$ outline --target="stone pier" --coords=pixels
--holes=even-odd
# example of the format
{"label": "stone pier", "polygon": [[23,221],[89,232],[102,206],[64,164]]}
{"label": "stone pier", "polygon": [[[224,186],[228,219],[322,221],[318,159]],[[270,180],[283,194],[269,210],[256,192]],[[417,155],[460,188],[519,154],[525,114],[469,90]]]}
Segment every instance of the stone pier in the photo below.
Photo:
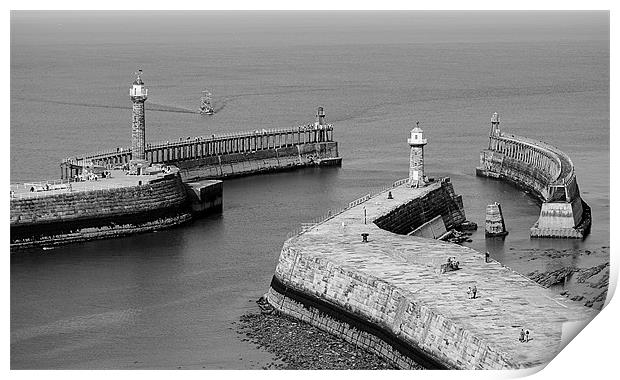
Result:
{"label": "stone pier", "polygon": [[[144,151],[146,161],[152,164],[160,164],[173,165],[179,168],[184,181],[194,181],[204,179],[220,179],[265,172],[288,170],[301,167],[341,165],[341,159],[338,153],[338,144],[333,139],[333,126],[329,124],[317,124],[285,129],[257,130],[252,132],[233,133],[190,138],[178,141],[147,144]],[[109,167],[123,167],[133,159],[133,148],[126,147],[65,159],[61,164],[61,178],[70,179],[78,175],[85,164]]]}
{"label": "stone pier", "polygon": [[476,175],[504,180],[524,189],[542,204],[540,216],[538,220],[530,230],[530,237],[584,238],[589,232],[591,224],[591,213],[590,208],[581,198],[573,164],[569,156],[558,149],[546,143],[528,138],[504,133],[499,129],[499,117],[496,112],[492,117],[488,148],[480,152],[480,166],[476,170]]}
{"label": "stone pier", "polygon": [[[111,170],[110,177],[95,181],[73,182],[66,181],[45,191],[31,191],[28,186],[19,186],[12,190],[10,204],[10,248],[11,252],[40,247],[49,247],[71,243],[124,236],[144,232],[159,230],[187,223],[197,216],[222,211],[222,181],[215,180],[184,184],[177,168],[172,167],[170,172],[147,175],[127,175],[122,171]],[[48,186],[34,186],[43,189]]]}
{"label": "stone pier", "polygon": [[[557,295],[495,261],[485,262],[485,254],[465,247],[432,239],[403,235],[440,215],[445,222],[464,220],[464,213],[451,209],[455,202],[451,182],[444,180],[419,188],[410,188],[406,180],[387,190],[351,203],[345,210],[301,231],[284,243],[267,298],[270,304],[281,312],[307,322],[357,345],[367,348],[404,369],[412,368],[414,361],[428,368],[465,369],[505,369],[528,368],[544,365],[554,357],[571,337],[569,327],[582,326],[594,317],[595,311]],[[442,273],[441,269],[450,258],[458,263],[458,269]],[[521,328],[529,330],[532,340],[526,343],[518,342]],[[410,218],[420,206],[427,212],[414,222]],[[467,291],[469,286],[476,286],[478,291],[475,299],[468,298]],[[443,205],[427,210],[424,205]]]}

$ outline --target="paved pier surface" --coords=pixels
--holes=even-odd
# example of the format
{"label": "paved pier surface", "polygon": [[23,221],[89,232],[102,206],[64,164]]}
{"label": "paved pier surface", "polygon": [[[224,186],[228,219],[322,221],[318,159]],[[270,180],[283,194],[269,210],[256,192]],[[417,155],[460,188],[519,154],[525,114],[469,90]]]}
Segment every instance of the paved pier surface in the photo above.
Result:
{"label": "paved pier surface", "polygon": [[[84,181],[70,182],[70,188],[65,188],[56,190],[40,191],[30,192],[31,185],[29,183],[25,184],[19,184],[11,185],[11,190],[13,190],[15,198],[37,198],[52,195],[73,192],[73,193],[80,192],[137,186],[141,183],[143,185],[160,178],[163,178],[164,174],[162,173],[151,175],[126,175],[124,170],[109,170],[111,177],[107,178],[101,178],[96,181]],[[217,183],[217,180],[210,180],[208,181],[202,181],[204,184]],[[178,172],[178,169],[172,168],[171,173]],[[68,184],[67,179],[61,183]],[[54,183],[49,182],[51,187]]]}
{"label": "paved pier surface", "polygon": [[[404,292],[411,301],[425,306],[449,320],[479,340],[484,341],[516,367],[530,367],[548,362],[558,353],[561,347],[563,323],[570,321],[587,321],[595,317],[595,312],[576,303],[554,295],[534,282],[494,261],[486,263],[483,253],[454,244],[411,236],[398,235],[382,230],[371,222],[376,218],[391,212],[399,206],[438,187],[438,182],[421,189],[408,188],[404,185],[391,190],[394,199],[387,199],[387,191],[332,218],[307,230],[287,243],[292,249],[301,252],[306,260],[326,260],[336,267],[357,272],[364,276],[383,281]],[[460,270],[439,274],[439,268],[449,257],[455,257],[460,263]],[[531,341],[524,343],[518,342],[521,328],[530,331]],[[468,286],[477,285],[477,299],[469,299],[467,294]],[[369,233],[368,243],[363,243],[361,233]],[[364,224],[364,207],[368,221]],[[369,295],[369,303],[374,301]]]}

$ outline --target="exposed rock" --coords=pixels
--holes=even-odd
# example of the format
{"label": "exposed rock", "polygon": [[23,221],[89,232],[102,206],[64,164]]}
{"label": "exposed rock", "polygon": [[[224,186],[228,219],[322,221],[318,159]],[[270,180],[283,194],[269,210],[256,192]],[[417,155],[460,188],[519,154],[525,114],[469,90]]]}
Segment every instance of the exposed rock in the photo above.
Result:
{"label": "exposed rock", "polygon": [[[601,272],[601,271],[606,270],[606,273],[601,277],[603,277],[599,283],[605,283],[602,285],[607,286],[609,279],[609,263],[607,262],[591,268],[581,270],[576,280],[580,283],[583,283],[594,276]],[[600,287],[599,285],[595,287]]]}
{"label": "exposed rock", "polygon": [[461,230],[466,231],[473,231],[477,230],[477,224],[474,222],[468,221],[464,221],[466,222],[461,223],[460,228]]}
{"label": "exposed rock", "polygon": [[577,282],[568,288],[559,293],[574,301],[580,302],[584,301],[585,306],[601,310],[606,298],[609,281],[609,261],[596,266],[588,268],[565,267],[557,270],[544,272],[535,271],[528,274],[527,276],[543,286],[548,287],[559,284],[563,284],[570,280],[574,276]]}
{"label": "exposed rock", "polygon": [[560,284],[567,280],[577,269],[573,267],[566,267],[553,271],[543,272],[535,271],[528,274],[527,276],[541,285],[545,287],[549,287],[553,285]]}
{"label": "exposed rock", "polygon": [[[332,370],[343,369],[360,369],[364,370],[383,369],[396,369],[394,366],[376,355],[336,337],[304,322],[293,319],[275,312],[267,313],[261,306],[261,313],[249,313],[241,317],[237,327],[237,332],[246,337],[241,340],[252,342],[274,354],[276,359],[284,363],[270,363],[264,366],[263,369],[286,369],[305,370],[328,369]],[[259,299],[259,306],[263,303]]]}

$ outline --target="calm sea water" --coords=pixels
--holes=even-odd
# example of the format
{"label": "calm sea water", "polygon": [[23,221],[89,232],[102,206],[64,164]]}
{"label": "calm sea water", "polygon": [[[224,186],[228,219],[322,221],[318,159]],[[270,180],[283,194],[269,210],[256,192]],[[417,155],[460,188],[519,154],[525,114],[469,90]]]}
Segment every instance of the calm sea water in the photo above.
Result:
{"label": "calm sea water", "polygon": [[[11,258],[11,368],[260,368],[271,356],[238,339],[231,322],[255,306],[253,302],[267,290],[281,246],[289,229],[408,174],[408,132],[419,119],[430,142],[425,149],[427,172],[432,176],[451,176],[456,192],[463,195],[467,217],[483,226],[486,203],[501,202],[510,233],[504,242],[485,241],[482,228],[468,245],[479,250],[489,249],[495,258],[523,272],[562,265],[557,262],[530,263],[524,257],[532,248],[595,249],[609,245],[609,34],[608,13],[447,13],[219,14],[13,13],[11,25],[11,182],[19,182],[60,177],[59,161],[70,155],[130,144],[131,105],[127,92],[137,67],[143,69],[150,96],[147,105],[147,141],[158,141],[230,131],[285,127],[312,122],[316,106],[323,105],[334,128],[343,162],[342,168],[314,169],[225,181],[223,213],[171,230],[118,239],[86,243]],[[539,209],[532,199],[507,184],[474,177],[480,150],[486,147],[490,114],[499,111],[504,131],[545,140],[569,154],[575,164],[582,195],[593,209],[592,234],[585,240],[529,240],[529,227],[537,220]],[[212,90],[217,113],[209,118],[185,111],[198,108],[200,93],[205,88]],[[597,254],[567,259],[582,266],[608,259]]]}

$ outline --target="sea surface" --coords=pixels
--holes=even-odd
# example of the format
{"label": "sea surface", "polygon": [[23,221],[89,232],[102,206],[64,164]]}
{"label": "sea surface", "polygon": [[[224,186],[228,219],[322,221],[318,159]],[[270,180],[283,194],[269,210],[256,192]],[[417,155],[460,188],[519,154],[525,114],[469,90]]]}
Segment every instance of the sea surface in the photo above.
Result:
{"label": "sea surface", "polygon": [[[163,141],[226,132],[288,127],[313,122],[316,106],[324,106],[343,160],[341,168],[310,169],[224,181],[224,211],[179,228],[123,238],[85,243],[11,257],[10,360],[12,369],[259,368],[272,359],[269,354],[239,339],[233,324],[268,288],[282,243],[291,229],[409,174],[407,135],[418,120],[428,139],[425,154],[426,172],[433,177],[450,176],[456,192],[463,195],[467,218],[482,226],[467,244],[524,273],[553,268],[558,262],[523,259],[524,253],[540,248],[596,250],[609,245],[609,132],[609,17],[607,12],[340,13],[215,13],[13,12],[11,16],[10,176],[11,183],[60,178],[59,161],[70,155],[130,145],[131,107],[128,90],[138,68],[149,90],[146,119],[147,142]],[[487,147],[491,113],[499,112],[503,131],[550,142],[568,154],[574,162],[582,197],[592,208],[592,233],[584,240],[529,240],[529,229],[538,218],[539,208],[532,198],[507,184],[474,176],[480,150]],[[505,240],[484,240],[485,205],[494,201],[501,202],[509,234]],[[215,116],[197,115],[201,92],[205,87],[214,94]],[[597,254],[572,256],[573,264],[589,266],[609,259]]]}

